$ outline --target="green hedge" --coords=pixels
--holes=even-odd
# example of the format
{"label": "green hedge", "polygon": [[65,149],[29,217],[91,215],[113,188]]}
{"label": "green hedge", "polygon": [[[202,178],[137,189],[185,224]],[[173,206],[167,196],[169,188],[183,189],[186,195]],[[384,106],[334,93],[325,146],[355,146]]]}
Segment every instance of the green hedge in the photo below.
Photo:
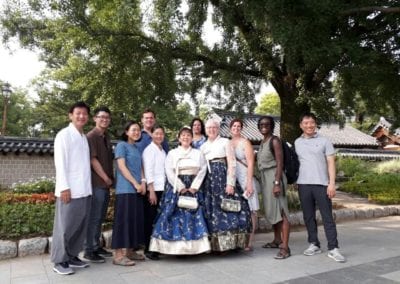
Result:
{"label": "green hedge", "polygon": [[39,236],[49,236],[52,234],[55,204],[36,204],[16,203],[14,204],[1,204],[0,209],[0,239],[15,239]]}

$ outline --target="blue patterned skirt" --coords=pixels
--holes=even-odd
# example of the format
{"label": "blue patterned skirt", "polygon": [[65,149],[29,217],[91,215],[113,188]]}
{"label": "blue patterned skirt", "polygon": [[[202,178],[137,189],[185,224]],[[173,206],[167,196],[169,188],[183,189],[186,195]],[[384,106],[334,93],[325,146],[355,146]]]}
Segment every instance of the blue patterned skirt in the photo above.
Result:
{"label": "blue patterned skirt", "polygon": [[[210,243],[208,237],[208,231],[204,215],[204,211],[203,207],[204,201],[203,193],[201,188],[193,195],[198,199],[199,206],[196,210],[186,209],[178,207],[177,203],[179,195],[173,192],[173,186],[167,182],[163,196],[160,203],[159,213],[155,223],[151,239],[149,250],[166,254],[181,255],[198,254],[210,251]],[[179,177],[184,183],[187,188],[189,188],[194,178],[194,175],[180,175]],[[189,192],[184,195],[193,196]]]}
{"label": "blue patterned skirt", "polygon": [[207,175],[204,194],[205,202],[206,219],[209,231],[211,235],[211,246],[213,251],[225,251],[240,248],[245,248],[248,242],[249,234],[251,230],[251,224],[250,211],[247,200],[242,197],[242,190],[238,182],[236,184],[235,191],[236,195],[228,198],[240,200],[241,206],[241,211],[237,212],[226,212],[221,209],[221,205],[222,199],[226,196],[225,192],[227,176],[226,164],[222,162],[212,162],[210,165],[211,172]]}

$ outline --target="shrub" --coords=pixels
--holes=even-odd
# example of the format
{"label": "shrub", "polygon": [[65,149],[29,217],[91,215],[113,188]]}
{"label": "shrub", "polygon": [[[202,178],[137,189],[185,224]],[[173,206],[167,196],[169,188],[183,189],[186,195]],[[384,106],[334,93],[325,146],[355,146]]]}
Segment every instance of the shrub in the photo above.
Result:
{"label": "shrub", "polygon": [[50,236],[52,233],[55,204],[35,204],[17,203],[15,204],[2,204],[0,207],[0,239],[18,239],[23,237]]}
{"label": "shrub", "polygon": [[369,163],[362,160],[353,158],[347,158],[339,157],[337,160],[337,167],[338,171],[343,171],[345,176],[350,177],[354,176],[357,173],[365,172],[369,170],[368,164]]}
{"label": "shrub", "polygon": [[375,172],[379,174],[390,173],[395,173],[399,174],[400,172],[400,160],[390,160],[392,161],[387,161],[379,163],[378,163],[374,169],[374,173]]}
{"label": "shrub", "polygon": [[49,178],[43,177],[37,180],[32,180],[28,182],[24,182],[18,183],[13,184],[12,187],[13,192],[18,193],[25,193],[29,194],[34,193],[47,193],[54,192],[55,186],[55,179],[53,178]]}

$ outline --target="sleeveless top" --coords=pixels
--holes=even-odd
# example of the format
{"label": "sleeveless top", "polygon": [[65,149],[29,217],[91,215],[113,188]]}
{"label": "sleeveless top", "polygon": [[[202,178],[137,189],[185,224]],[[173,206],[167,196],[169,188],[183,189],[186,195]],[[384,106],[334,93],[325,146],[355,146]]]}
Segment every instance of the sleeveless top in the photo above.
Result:
{"label": "sleeveless top", "polygon": [[270,149],[270,141],[271,137],[266,141],[261,143],[257,154],[257,162],[259,170],[267,169],[276,167],[276,161]]}

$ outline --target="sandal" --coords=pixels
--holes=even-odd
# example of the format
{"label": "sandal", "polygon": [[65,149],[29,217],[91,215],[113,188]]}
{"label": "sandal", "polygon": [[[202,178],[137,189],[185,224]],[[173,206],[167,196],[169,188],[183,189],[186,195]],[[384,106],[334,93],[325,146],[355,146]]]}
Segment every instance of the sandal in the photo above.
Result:
{"label": "sandal", "polygon": [[145,260],[145,256],[136,252],[136,251],[131,252],[133,253],[127,254],[127,258],[131,260],[136,260],[143,261]]}
{"label": "sandal", "polygon": [[262,246],[262,248],[280,248],[280,244],[282,244],[282,241],[278,242],[277,243],[274,239],[274,241],[267,243]]}
{"label": "sandal", "polygon": [[131,260],[124,256],[120,259],[113,259],[113,263],[114,265],[125,266],[134,266],[135,264],[135,262]]}
{"label": "sandal", "polygon": [[285,259],[291,256],[291,253],[290,248],[280,248],[280,249],[277,255],[273,257],[276,259]]}
{"label": "sandal", "polygon": [[246,247],[245,246],[244,251],[249,252],[253,251],[253,246],[250,245]]}

